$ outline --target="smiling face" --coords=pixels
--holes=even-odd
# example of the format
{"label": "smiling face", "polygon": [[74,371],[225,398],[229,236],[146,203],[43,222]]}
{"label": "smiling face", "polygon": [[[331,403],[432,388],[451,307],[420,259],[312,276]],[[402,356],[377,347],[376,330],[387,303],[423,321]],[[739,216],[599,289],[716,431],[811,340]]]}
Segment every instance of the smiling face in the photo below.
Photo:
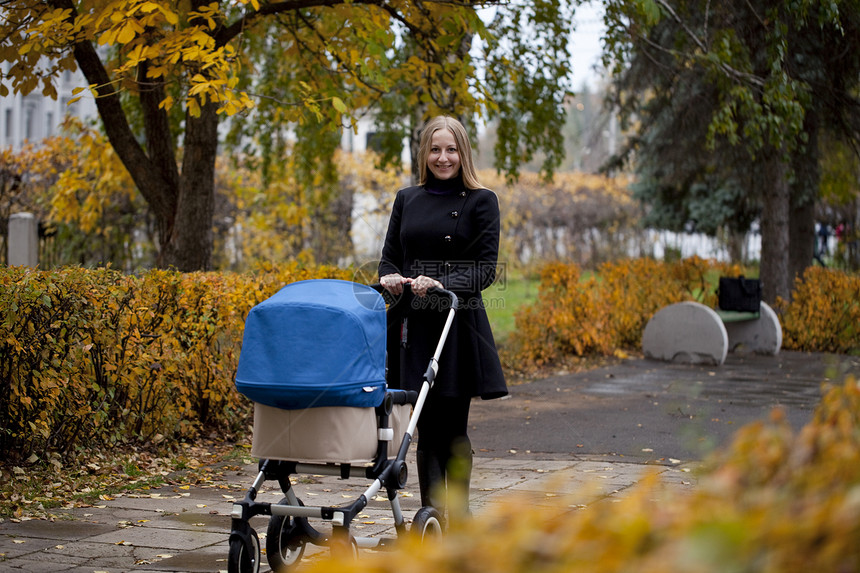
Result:
{"label": "smiling face", "polygon": [[445,180],[454,178],[459,174],[460,166],[460,159],[459,150],[453,133],[448,128],[443,128],[435,131],[431,137],[429,154],[427,161],[427,165],[434,177],[439,180]]}

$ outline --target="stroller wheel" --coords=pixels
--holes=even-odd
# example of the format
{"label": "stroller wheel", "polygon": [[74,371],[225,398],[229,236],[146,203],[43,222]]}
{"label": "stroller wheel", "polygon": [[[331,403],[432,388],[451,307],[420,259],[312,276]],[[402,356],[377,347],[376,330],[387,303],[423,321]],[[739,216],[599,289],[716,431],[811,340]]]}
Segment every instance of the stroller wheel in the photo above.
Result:
{"label": "stroller wheel", "polygon": [[410,531],[412,535],[418,536],[423,541],[433,538],[439,538],[442,534],[442,520],[440,512],[431,506],[424,506],[419,509],[414,517]]}
{"label": "stroller wheel", "polygon": [[232,536],[229,542],[228,567],[228,573],[259,573],[260,567],[260,545],[258,536],[255,530],[249,528],[248,542],[237,536]]}
{"label": "stroller wheel", "polygon": [[344,535],[333,535],[330,543],[331,555],[336,559],[347,561],[357,560],[359,556],[359,550],[357,540],[348,532]]}
{"label": "stroller wheel", "polygon": [[[298,518],[274,515],[270,519],[267,531],[266,546],[266,552],[268,563],[273,571],[282,571],[300,561],[305,551],[306,541],[304,537],[304,530],[298,522]],[[286,499],[282,499],[278,505],[286,505]]]}

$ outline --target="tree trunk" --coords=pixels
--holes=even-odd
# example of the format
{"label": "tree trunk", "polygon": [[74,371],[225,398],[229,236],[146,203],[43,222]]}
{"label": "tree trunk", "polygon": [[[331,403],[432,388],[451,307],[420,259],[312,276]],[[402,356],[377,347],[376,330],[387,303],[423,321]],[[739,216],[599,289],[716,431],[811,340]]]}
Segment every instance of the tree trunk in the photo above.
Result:
{"label": "tree trunk", "polygon": [[723,228],[722,234],[729,257],[731,262],[743,265],[746,263],[747,254],[745,250],[746,234],[734,230],[729,228]]}
{"label": "tree trunk", "polygon": [[[128,122],[116,86],[112,81],[93,45],[86,40],[75,44],[74,53],[77,64],[90,85],[94,85],[97,96],[95,102],[109,141],[149,206],[156,217],[159,236],[164,238],[172,226],[176,207],[177,191],[176,182],[167,176],[170,170],[156,164],[138,142]],[[73,5],[63,0],[62,7],[72,9]]]}
{"label": "tree trunk", "polygon": [[789,223],[790,242],[789,278],[792,283],[797,277],[801,277],[808,266],[812,264],[815,251],[815,201],[819,194],[820,176],[820,151],[818,143],[818,127],[817,114],[811,109],[804,118],[804,130],[807,136],[806,143],[793,153],[792,160],[793,174],[791,190],[790,225]]}
{"label": "tree trunk", "polygon": [[202,106],[199,118],[186,114],[186,126],[183,164],[175,220],[161,256],[161,266],[174,268],[180,271],[187,272],[210,269],[213,240],[212,228],[214,213],[214,177],[218,138],[217,129],[218,125],[217,104],[210,102]]}
{"label": "tree trunk", "polygon": [[421,117],[417,112],[413,114],[413,126],[410,132],[410,145],[411,167],[411,179],[412,185],[417,185],[420,179],[419,162],[419,152],[421,132],[423,127],[423,122]]}
{"label": "tree trunk", "polygon": [[790,200],[789,185],[787,177],[788,167],[775,153],[763,163],[763,182],[764,188],[761,221],[762,245],[760,272],[763,299],[772,305],[779,297],[789,300],[790,296],[789,263],[789,222]]}
{"label": "tree trunk", "polygon": [[789,217],[790,250],[789,261],[789,279],[792,285],[795,279],[802,276],[808,266],[812,265],[816,239],[814,215],[814,202],[807,201],[802,204],[792,204]]}
{"label": "tree trunk", "polygon": [[[166,109],[158,108],[164,96],[163,86],[146,82],[145,68],[140,70],[140,97],[146,143],[146,150],[139,142],[128,121],[116,87],[91,41],[81,41],[74,45],[75,60],[90,85],[94,85],[98,96],[95,101],[108,139],[153,213],[160,250],[157,261],[158,267],[172,267],[182,271],[209,270],[212,251],[212,224],[214,213],[214,169],[217,150],[217,133],[218,119],[215,103],[202,105],[200,117],[186,116],[183,168],[180,176]],[[57,0],[56,6],[74,11],[74,5],[68,0]]]}

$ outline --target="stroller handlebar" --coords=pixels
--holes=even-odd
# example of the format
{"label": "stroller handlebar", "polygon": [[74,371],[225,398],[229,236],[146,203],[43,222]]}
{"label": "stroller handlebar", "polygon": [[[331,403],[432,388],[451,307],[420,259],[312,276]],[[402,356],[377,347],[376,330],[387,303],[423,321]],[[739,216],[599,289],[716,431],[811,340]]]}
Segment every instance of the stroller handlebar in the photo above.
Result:
{"label": "stroller handlebar", "polygon": [[[449,290],[437,287],[432,287],[427,290],[427,295],[438,295],[447,297],[450,301],[450,307],[445,308],[446,310],[449,308],[454,310],[458,310],[459,300],[456,294]],[[380,283],[374,283],[369,286],[382,294],[386,294],[387,292],[381,285]],[[411,283],[403,283],[406,285],[411,287]]]}

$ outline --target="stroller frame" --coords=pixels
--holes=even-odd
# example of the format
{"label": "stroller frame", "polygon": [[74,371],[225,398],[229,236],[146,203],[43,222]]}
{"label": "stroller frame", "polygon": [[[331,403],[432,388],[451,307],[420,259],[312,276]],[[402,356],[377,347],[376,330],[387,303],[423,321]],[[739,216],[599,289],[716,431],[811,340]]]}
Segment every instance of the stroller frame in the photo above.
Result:
{"label": "stroller frame", "polygon": [[[396,390],[387,390],[382,405],[375,407],[379,418],[377,450],[371,466],[354,466],[348,463],[307,463],[292,461],[260,459],[257,476],[241,501],[233,504],[229,542],[228,573],[259,573],[261,550],[258,534],[248,521],[257,516],[270,516],[266,545],[267,560],[273,571],[282,571],[300,561],[307,544],[330,547],[333,553],[357,555],[358,549],[389,549],[399,537],[407,533],[406,522],[397,493],[407,485],[408,474],[406,459],[421,413],[438,371],[438,363],[458,306],[457,296],[448,290],[433,288],[428,293],[447,297],[450,301],[447,317],[438,343],[424,375],[420,392]],[[372,483],[352,503],[336,506],[305,506],[297,496],[289,477],[298,474],[329,475],[346,479],[351,477],[372,479]],[[384,489],[390,504],[397,537],[355,537],[350,531],[352,520]],[[396,405],[412,404],[413,410],[395,458],[388,458],[388,447],[394,436],[390,421],[391,412]],[[413,520],[411,532],[422,537],[442,534],[442,517],[433,507],[421,507]],[[285,497],[278,503],[259,502],[255,499],[265,481],[277,481]],[[319,519],[332,525],[331,537],[327,537],[310,524],[309,519]],[[383,292],[379,284],[372,287]]]}

